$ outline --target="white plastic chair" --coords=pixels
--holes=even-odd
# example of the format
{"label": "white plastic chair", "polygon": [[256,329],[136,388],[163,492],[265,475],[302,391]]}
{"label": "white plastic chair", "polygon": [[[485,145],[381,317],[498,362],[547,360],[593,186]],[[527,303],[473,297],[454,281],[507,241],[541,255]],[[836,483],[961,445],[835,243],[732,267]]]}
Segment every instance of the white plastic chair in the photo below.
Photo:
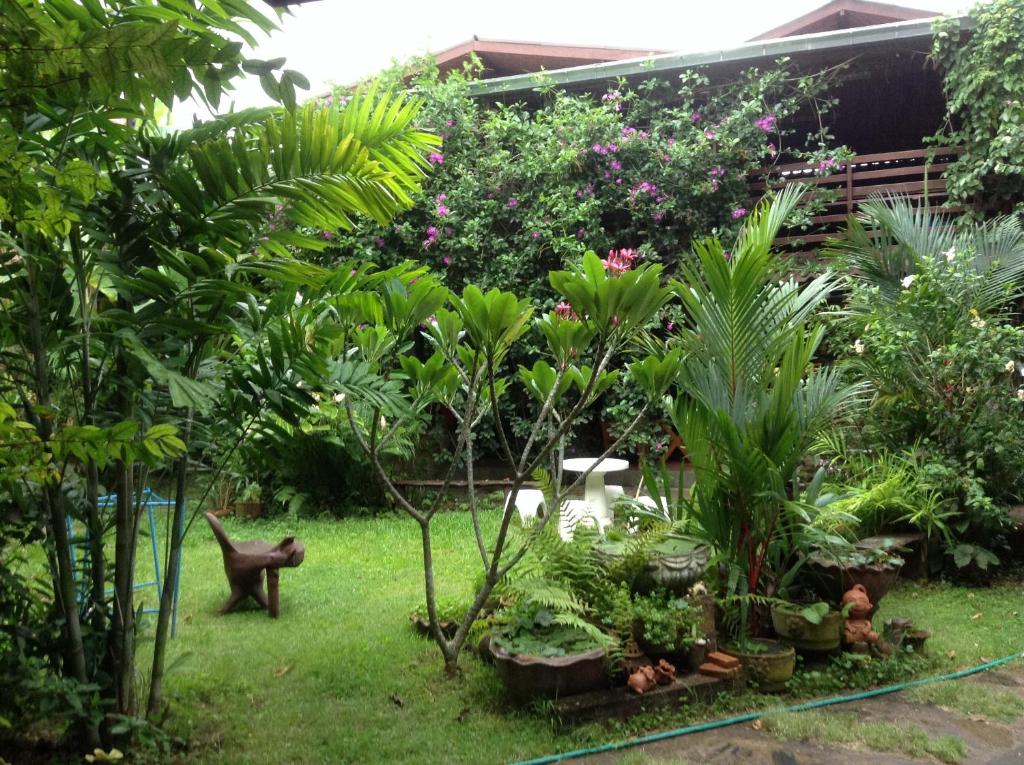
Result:
{"label": "white plastic chair", "polygon": [[[546,512],[546,502],[542,491],[534,489],[521,489],[517,493],[515,503],[516,508],[520,517],[521,521],[525,522],[544,516]],[[506,495],[505,509],[507,509],[509,501],[511,495]]]}
{"label": "white plastic chair", "polygon": [[608,525],[608,521],[597,514],[591,504],[583,500],[565,500],[562,505],[559,517],[559,533],[563,540],[570,541],[573,537],[575,529],[578,525],[583,524],[602,531]]}

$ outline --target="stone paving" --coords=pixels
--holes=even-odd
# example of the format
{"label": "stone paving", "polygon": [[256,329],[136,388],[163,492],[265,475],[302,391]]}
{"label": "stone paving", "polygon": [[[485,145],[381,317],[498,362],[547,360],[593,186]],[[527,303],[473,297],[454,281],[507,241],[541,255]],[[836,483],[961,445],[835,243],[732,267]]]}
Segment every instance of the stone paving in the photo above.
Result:
{"label": "stone paving", "polygon": [[[634,765],[810,765],[919,765],[924,762],[939,762],[930,756],[918,759],[888,752],[875,752],[865,748],[829,746],[828,742],[815,740],[781,740],[747,723],[616,752],[606,753],[578,761],[598,765]],[[967,753],[960,765],[1024,765],[1024,718],[1008,724],[974,716],[970,717],[929,704],[911,701],[903,692],[869,700],[831,707],[824,710],[856,714],[863,721],[910,721],[933,736],[958,735],[966,745]],[[988,671],[972,677],[967,682],[985,683],[989,687],[1015,691],[1024,699],[1024,666]]]}

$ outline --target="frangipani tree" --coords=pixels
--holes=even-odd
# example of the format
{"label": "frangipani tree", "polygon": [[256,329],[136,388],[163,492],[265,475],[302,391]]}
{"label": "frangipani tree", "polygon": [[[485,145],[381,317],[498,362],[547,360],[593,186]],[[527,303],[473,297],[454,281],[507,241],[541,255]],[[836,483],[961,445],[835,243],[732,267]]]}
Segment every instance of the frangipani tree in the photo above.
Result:
{"label": "frangipani tree", "polygon": [[699,532],[712,544],[727,572],[725,588],[730,595],[759,596],[775,594],[793,561],[796,537],[805,532],[807,519],[796,500],[799,494],[797,470],[815,438],[856,400],[863,386],[846,384],[837,368],[817,365],[813,360],[825,333],[813,316],[838,282],[827,272],[801,288],[793,279],[781,279],[783,263],[770,249],[780,227],[795,209],[805,188],[792,184],[772,200],[764,200],[748,218],[731,252],[716,238],[695,245],[696,265],[683,267],[681,279],[674,284],[690,322],[681,335],[688,353],[672,404],[672,418],[686,446],[696,475],[692,498]]}
{"label": "frangipani tree", "polygon": [[[518,491],[541,470],[550,471],[552,508],[558,508],[568,491],[586,478],[582,475],[568,487],[558,481],[558,448],[583,411],[618,378],[619,370],[611,368],[611,359],[620,353],[633,358],[630,370],[650,401],[659,400],[678,372],[680,352],[637,357],[639,340],[648,321],[671,297],[658,265],[642,265],[630,270],[613,269],[591,252],[576,267],[550,274],[551,285],[566,298],[561,311],[538,316],[530,302],[497,288],[485,293],[470,285],[459,295],[451,295],[434,274],[409,266],[381,272],[361,271],[355,277],[363,281],[363,291],[338,299],[332,313],[347,368],[367,383],[362,392],[353,392],[340,378],[326,393],[340,396],[360,444],[397,506],[420,525],[424,559],[424,585],[431,632],[443,655],[447,672],[453,673],[470,628],[497,583],[527,552],[529,540],[510,549],[509,537]],[[459,463],[465,465],[469,503],[483,581],[453,638],[443,636],[437,614],[431,525]],[[390,441],[422,421],[429,406],[445,406],[457,421],[457,441],[444,482],[435,499],[424,506],[413,503],[392,479],[382,457]],[[473,471],[474,441],[483,427],[493,427],[512,478],[510,494],[494,539],[484,538]],[[532,429],[520,444],[514,441],[498,413],[500,398],[514,385],[524,385],[538,405]],[[530,368],[509,369],[505,361],[511,349],[533,328],[543,337],[544,351]],[[425,360],[408,353],[418,332],[432,351]],[[550,513],[531,529],[537,535],[551,519]]]}

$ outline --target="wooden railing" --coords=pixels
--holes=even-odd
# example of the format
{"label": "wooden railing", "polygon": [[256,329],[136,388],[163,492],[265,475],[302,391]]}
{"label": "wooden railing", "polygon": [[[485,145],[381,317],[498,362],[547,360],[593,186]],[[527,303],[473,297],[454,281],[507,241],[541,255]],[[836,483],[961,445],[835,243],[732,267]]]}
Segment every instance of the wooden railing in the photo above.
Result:
{"label": "wooden railing", "polygon": [[812,218],[810,228],[805,231],[787,230],[776,241],[776,245],[813,246],[839,236],[846,218],[856,211],[859,203],[876,194],[897,194],[927,205],[930,211],[952,213],[963,212],[966,208],[959,206],[946,206],[947,195],[944,171],[956,161],[959,149],[937,148],[928,150],[922,149],[855,156],[840,164],[835,171],[825,175],[817,166],[800,163],[775,166],[751,177],[748,186],[754,198],[759,198],[766,190],[780,187],[792,182],[800,181],[824,191],[825,210]]}

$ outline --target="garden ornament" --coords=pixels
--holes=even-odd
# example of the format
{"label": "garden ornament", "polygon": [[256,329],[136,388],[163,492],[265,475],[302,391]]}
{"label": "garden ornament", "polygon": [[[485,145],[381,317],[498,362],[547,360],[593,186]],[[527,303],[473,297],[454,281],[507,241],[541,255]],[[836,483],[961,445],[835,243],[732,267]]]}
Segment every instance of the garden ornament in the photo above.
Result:
{"label": "garden ornament", "polygon": [[641,666],[628,678],[627,684],[634,692],[641,695],[657,686],[657,678],[655,668],[651,666]]}
{"label": "garden ornament", "polygon": [[656,682],[660,685],[667,685],[675,681],[676,671],[676,667],[662,658],[654,668],[653,666]]}
{"label": "garden ornament", "polygon": [[[292,537],[287,537],[276,545],[260,540],[233,542],[229,539],[220,522],[212,513],[206,513],[206,517],[221,547],[226,575],[231,589],[230,596],[220,609],[222,615],[234,610],[248,595],[252,597],[276,619],[279,613],[279,567],[297,567],[304,560],[304,546]],[[263,588],[264,571],[266,575],[267,591]]]}
{"label": "garden ornament", "polygon": [[877,643],[879,639],[878,633],[873,630],[869,616],[872,606],[864,586],[860,584],[856,584],[842,596],[842,604],[848,615],[844,627],[844,643],[851,646],[859,644],[872,645]]}

